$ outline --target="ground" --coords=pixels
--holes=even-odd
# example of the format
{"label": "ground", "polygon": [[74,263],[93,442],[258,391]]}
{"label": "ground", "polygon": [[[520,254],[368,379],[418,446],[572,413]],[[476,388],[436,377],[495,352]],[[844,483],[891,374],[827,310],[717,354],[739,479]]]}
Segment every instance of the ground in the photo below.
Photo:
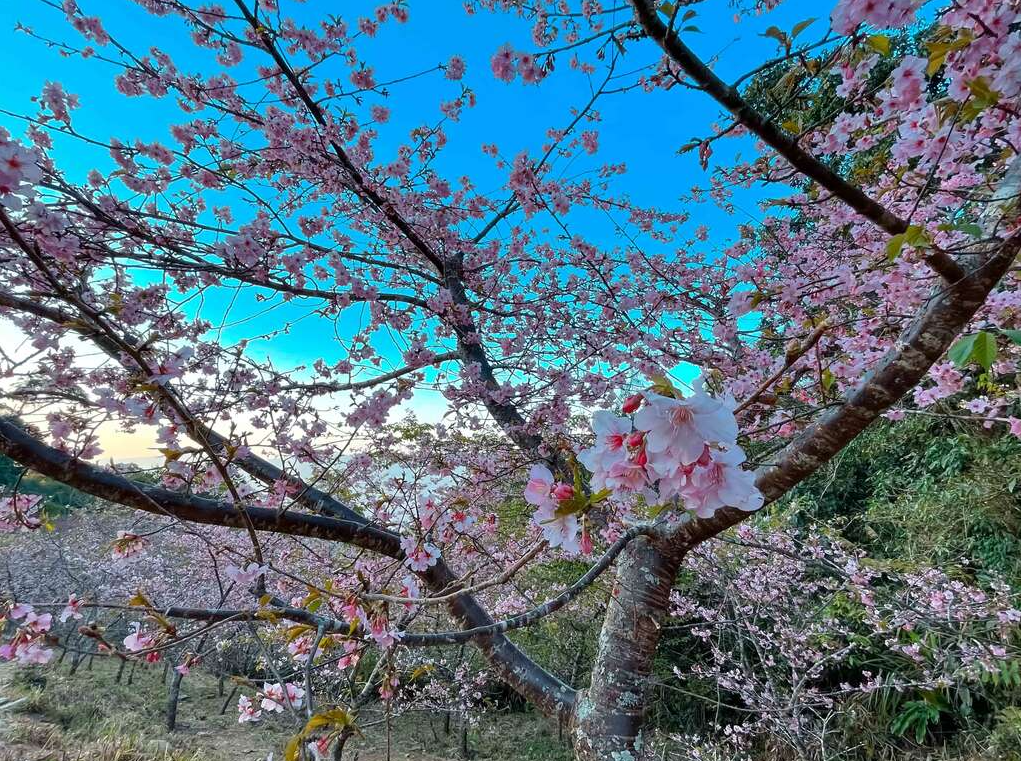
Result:
{"label": "ground", "polygon": [[[85,664],[72,676],[68,664],[27,669],[0,662],[0,761],[265,761],[282,759],[282,750],[295,725],[279,718],[253,725],[237,724],[236,697],[230,700],[225,714],[219,713],[228,696],[220,696],[216,678],[195,670],[183,682],[178,728],[170,734],[163,728],[165,691],[162,667],[136,667],[128,685],[129,668],[117,682],[117,663],[97,658],[90,668]],[[343,756],[352,761],[443,761],[461,758],[457,728],[447,735],[442,715],[418,714],[397,719],[391,728],[389,753],[384,724],[373,726],[364,739],[351,741]],[[495,714],[468,734],[473,757],[527,761],[554,761],[571,757],[565,745],[558,740],[556,728],[532,714]],[[381,716],[363,717],[374,724]]]}

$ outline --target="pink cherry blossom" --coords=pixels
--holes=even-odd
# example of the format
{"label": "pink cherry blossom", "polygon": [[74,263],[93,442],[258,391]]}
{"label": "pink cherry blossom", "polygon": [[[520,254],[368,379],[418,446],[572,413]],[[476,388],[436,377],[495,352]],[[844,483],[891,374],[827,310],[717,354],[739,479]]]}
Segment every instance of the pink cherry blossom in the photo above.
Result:
{"label": "pink cherry blossom", "polygon": [[268,566],[258,564],[253,562],[246,565],[243,569],[235,565],[231,564],[227,565],[224,572],[226,577],[239,584],[244,585],[250,585],[254,580],[268,571]]}
{"label": "pink cherry blossom", "polygon": [[238,699],[238,709],[239,713],[238,722],[242,724],[252,722],[257,722],[261,719],[262,711],[256,708],[251,699],[243,695]]}
{"label": "pink cherry blossom", "polygon": [[706,443],[735,441],[737,436],[737,425],[734,417],[732,401],[713,398],[706,393],[700,381],[695,382],[692,396],[679,398],[668,397],[652,392],[646,394],[647,403],[635,416],[635,427],[647,431],[646,446],[652,466],[660,470],[667,470],[662,465],[664,461],[675,462],[685,465],[695,462],[702,453]]}
{"label": "pink cherry blossom", "polygon": [[137,652],[150,649],[155,645],[155,640],[153,636],[147,633],[142,632],[141,625],[136,622],[132,626],[132,630],[130,634],[124,638],[123,643],[126,649],[131,652]]}
{"label": "pink cherry blossom", "polygon": [[448,60],[445,70],[445,76],[451,80],[459,80],[463,78],[466,70],[466,64],[462,57],[455,55]]}
{"label": "pink cherry blossom", "polygon": [[439,548],[429,542],[421,542],[413,537],[405,536],[400,539],[405,556],[404,564],[415,571],[420,573],[435,565],[441,554]]}
{"label": "pink cherry blossom", "polygon": [[731,507],[746,511],[755,511],[762,507],[763,497],[755,486],[753,473],[739,467],[745,460],[744,451],[734,445],[725,449],[713,451],[709,464],[696,466],[691,472],[688,485],[682,492],[686,508],[703,518],[711,517],[720,508]]}
{"label": "pink cherry blossom", "polygon": [[593,473],[606,470],[616,462],[626,457],[625,438],[634,430],[631,421],[626,418],[618,417],[607,411],[596,411],[592,417],[592,429],[595,436],[594,446],[578,452],[578,460]]}
{"label": "pink cherry blossom", "polygon": [[80,599],[73,593],[69,598],[67,604],[59,616],[59,621],[63,623],[70,619],[80,620],[84,617],[81,611],[84,601]]}
{"label": "pink cherry blossom", "polygon": [[115,560],[126,560],[134,557],[141,553],[146,547],[148,542],[145,538],[130,532],[121,530],[117,532],[117,537],[112,546],[112,555]]}
{"label": "pink cherry blossom", "polygon": [[291,682],[287,682],[282,687],[280,683],[264,683],[261,693],[262,697],[260,704],[261,710],[269,712],[282,712],[288,707],[296,710],[302,707],[305,694],[304,689]]}

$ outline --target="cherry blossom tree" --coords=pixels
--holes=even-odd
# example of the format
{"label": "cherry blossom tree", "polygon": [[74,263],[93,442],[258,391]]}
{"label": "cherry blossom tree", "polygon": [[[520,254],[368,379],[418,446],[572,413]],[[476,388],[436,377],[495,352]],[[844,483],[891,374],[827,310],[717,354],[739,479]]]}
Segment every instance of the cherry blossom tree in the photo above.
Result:
{"label": "cherry blossom tree", "polygon": [[[290,710],[309,717],[288,753],[348,737],[364,697],[316,697],[311,671],[355,669],[361,653],[378,653],[362,692],[399,700],[402,654],[417,648],[473,645],[501,680],[547,715],[570,725],[578,759],[638,759],[650,754],[647,686],[677,574],[690,555],[812,475],[877,418],[918,414],[970,383],[984,392],[962,412],[1021,435],[1015,378],[1021,294],[1013,264],[1021,239],[1016,201],[1021,188],[1021,7],[1016,0],[843,0],[828,17],[765,30],[778,52],[726,82],[695,22],[719,9],[649,0],[468,0],[463,11],[530,25],[530,48],[492,40],[490,71],[472,70],[460,54],[384,80],[378,59],[387,29],[431,8],[401,0],[342,17],[323,10],[315,22],[274,0],[195,5],[179,0],[135,0],[190,41],[195,55],[179,61],[160,40],[114,34],[87,0],[43,3],[65,18],[74,37],[56,39],[22,28],[82,66],[113,66],[118,93],[174,105],[169,142],[91,135],[76,124],[88,105],[54,79],[29,110],[13,107],[24,133],[0,131],[0,316],[27,339],[1,358],[9,416],[0,421],[0,452],[21,465],[101,499],[147,513],[209,563],[201,573],[229,579],[231,594],[199,604],[181,589],[144,590],[129,600],[8,600],[5,657],[44,663],[51,656],[53,619],[88,605],[121,605],[141,619],[120,642],[89,630],[107,652],[147,659],[218,627],[239,626],[286,641],[297,667],[240,698],[241,721]],[[629,123],[637,155],[649,130],[665,131],[681,152],[695,152],[707,179],[680,205],[670,176],[657,204],[641,204],[625,187],[628,155],[603,155],[602,110],[614,99],[653,104],[692,91],[722,112],[714,124]],[[445,159],[459,120],[495,87],[540,88],[569,75],[580,95],[532,148],[511,156],[487,142],[480,156],[500,178],[498,186]],[[508,637],[582,598],[604,574],[613,578],[594,667],[584,691],[542,668]],[[103,431],[147,431],[162,456],[156,483],[103,464]],[[585,573],[541,601],[520,595],[514,579],[564,555],[584,559]],[[437,101],[394,146],[381,138],[408,82]],[[710,201],[733,213],[752,188],[760,213],[729,237],[692,224]],[[0,525],[11,530],[40,529],[37,500],[15,491],[0,502]],[[146,533],[127,525],[111,538],[111,555],[123,563],[155,550]],[[78,179],[62,167],[68,147],[107,155],[113,166]],[[427,392],[447,406],[439,423],[394,425]],[[899,30],[920,30],[921,53],[892,57]],[[771,0],[735,10],[746,21],[779,4]],[[298,324],[314,326],[315,345],[294,346]]]}

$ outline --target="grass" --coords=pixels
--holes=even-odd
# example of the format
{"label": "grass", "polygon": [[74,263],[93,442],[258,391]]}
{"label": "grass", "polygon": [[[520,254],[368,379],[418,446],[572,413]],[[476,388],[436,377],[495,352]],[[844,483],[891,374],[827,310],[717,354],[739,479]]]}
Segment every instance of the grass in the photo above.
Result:
{"label": "grass", "polygon": [[91,670],[84,666],[71,676],[68,666],[18,669],[7,663],[5,676],[0,679],[0,695],[22,701],[0,719],[0,761],[177,761],[227,761],[264,758],[276,747],[282,747],[291,729],[280,721],[245,730],[237,726],[235,709],[231,705],[223,717],[218,714],[225,698],[219,696],[216,679],[196,671],[184,682],[179,713],[179,729],[169,734],[164,726],[165,691],[162,668],[137,666],[133,675],[126,669],[120,682],[116,677],[119,664],[109,659],[96,659]]}
{"label": "grass", "polygon": [[[234,698],[222,717],[219,713],[226,698],[219,695],[216,679],[196,668],[183,682],[177,730],[167,733],[164,724],[165,690],[162,667],[137,665],[130,685],[127,669],[118,683],[116,661],[96,658],[90,671],[86,665],[70,676],[68,665],[20,669],[11,664],[0,664],[0,700],[20,700],[12,709],[0,712],[0,761],[265,761],[271,753],[276,760],[296,727],[288,717],[276,717],[255,725],[238,725]],[[487,715],[482,724],[471,729],[468,740],[472,758],[514,761],[569,761],[573,755],[555,727],[533,712],[498,712]],[[446,761],[462,758],[456,720],[447,735],[443,714],[415,713],[396,718],[390,728],[389,751],[392,761]],[[343,758],[364,761],[382,761],[387,758],[388,737],[381,715],[371,712],[362,716],[367,728],[365,738],[348,743]]]}

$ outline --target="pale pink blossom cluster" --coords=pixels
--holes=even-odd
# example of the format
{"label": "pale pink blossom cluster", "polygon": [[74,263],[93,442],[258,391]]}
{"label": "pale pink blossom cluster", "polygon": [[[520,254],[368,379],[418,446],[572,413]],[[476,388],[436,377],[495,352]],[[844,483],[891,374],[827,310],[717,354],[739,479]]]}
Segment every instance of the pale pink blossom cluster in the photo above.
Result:
{"label": "pale pink blossom cluster", "polygon": [[281,712],[288,706],[295,709],[301,709],[305,693],[304,689],[293,683],[287,682],[283,686],[279,683],[274,684],[264,683],[262,692],[261,709],[270,712]]}
{"label": "pale pink blossom cluster", "polygon": [[263,711],[270,713],[282,713],[287,707],[297,710],[303,706],[305,695],[305,690],[292,682],[288,682],[282,685],[278,683],[264,683],[262,691],[256,694],[255,699],[260,701],[258,709],[252,699],[244,695],[240,696],[238,701],[239,723],[257,722],[261,719]]}
{"label": "pale pink blossom cluster", "polygon": [[504,45],[494,53],[490,61],[493,74],[499,79],[509,83],[520,75],[524,83],[529,84],[537,83],[545,76],[545,72],[538,62],[533,54],[521,51],[516,51],[509,45]]}
{"label": "pale pink blossom cluster", "polygon": [[238,701],[238,710],[239,712],[238,723],[242,724],[252,722],[257,722],[261,719],[262,711],[258,709],[249,696],[241,695]]}
{"label": "pale pink blossom cluster", "polygon": [[46,647],[46,634],[50,631],[52,624],[52,615],[48,613],[37,613],[32,605],[14,603],[10,605],[5,616],[0,616],[0,630],[5,617],[15,622],[19,622],[13,636],[10,641],[0,646],[0,660],[10,661],[15,660],[21,665],[47,664],[53,656],[53,650]]}
{"label": "pale pink blossom cluster", "polygon": [[440,556],[440,550],[434,545],[428,542],[419,540],[414,537],[404,536],[401,540],[401,547],[405,554],[404,563],[412,570],[420,573],[435,565]]}
{"label": "pale pink blossom cluster", "polygon": [[121,530],[117,532],[117,537],[112,545],[112,559],[121,561],[129,559],[141,553],[148,546],[148,541],[143,537],[133,533]]}
{"label": "pale pink blossom cluster", "polygon": [[[372,614],[364,609],[355,597],[351,597],[340,609],[347,621],[352,627],[359,626],[368,633],[372,640],[381,648],[388,649],[401,639],[402,633],[391,624],[385,610],[378,611]],[[356,663],[357,657],[351,662]]]}
{"label": "pale pink blossom cluster", "polygon": [[542,465],[536,465],[531,469],[529,478],[524,491],[525,500],[537,508],[533,515],[533,521],[542,531],[544,537],[551,547],[558,547],[570,554],[576,554],[582,549],[578,536],[580,526],[579,517],[576,513],[566,513],[560,510],[560,505],[575,496],[574,487],[567,483],[557,482],[549,469]]}
{"label": "pale pink blossom cluster", "polygon": [[225,575],[230,579],[240,585],[250,585],[254,580],[268,571],[268,566],[258,564],[253,562],[248,564],[243,568],[230,564],[225,568]]}
{"label": "pale pink blossom cluster", "polygon": [[[1016,593],[1001,582],[992,582],[984,589],[932,567],[902,573],[831,536],[745,523],[737,528],[733,541],[701,545],[687,557],[686,566],[700,582],[671,592],[672,622],[707,647],[709,656],[674,672],[688,684],[711,685],[716,700],[722,689],[726,702],[751,709],[742,724],[748,732],[775,739],[798,738],[800,747],[818,749],[824,744],[826,727],[863,697],[883,689],[940,689],[954,685],[970,685],[974,689],[1018,656],[1017,637],[1021,614]],[[793,728],[785,721],[791,711],[812,718]],[[819,600],[841,600],[819,616]],[[883,664],[880,674],[862,668],[861,662]]]}
{"label": "pale pink blossom cluster", "polygon": [[631,397],[624,403],[623,412],[633,413],[633,420],[604,410],[594,413],[592,426],[596,437],[593,446],[580,452],[578,458],[592,473],[592,486],[597,489],[607,489],[619,496],[641,495],[649,505],[675,504],[706,519],[725,506],[753,512],[763,505],[763,497],[756,487],[753,473],[740,468],[746,457],[736,442],[738,429],[734,413],[735,403],[730,396],[713,397],[707,392],[700,378],[693,385],[691,396],[685,396],[675,390],[663,395],[653,390]]}
{"label": "pale pink blossom cluster", "polygon": [[145,652],[145,659],[147,662],[154,663],[160,659],[160,653],[154,649],[157,643],[155,636],[142,630],[140,623],[134,622],[131,626],[131,631],[123,640],[124,647],[131,653]]}
{"label": "pale pink blossom cluster", "polygon": [[30,199],[33,193],[33,186],[42,179],[42,172],[37,164],[37,159],[33,152],[11,139],[7,131],[0,127],[0,204],[7,208],[16,210],[21,209],[25,200]]}
{"label": "pale pink blossom cluster", "polygon": [[79,598],[75,594],[71,594],[65,607],[58,618],[61,623],[66,623],[69,619],[80,620],[84,617],[80,610],[84,604],[83,600]]}
{"label": "pale pink blossom cluster", "polygon": [[30,514],[39,504],[42,498],[38,495],[20,494],[0,498],[0,533],[7,533],[22,529],[36,529],[42,525],[42,520]]}
{"label": "pale pink blossom cluster", "polygon": [[866,23],[874,27],[889,28],[898,28],[906,26],[914,20],[916,10],[922,4],[920,0],[843,0],[837,4],[832,13],[831,18],[833,29],[840,34],[851,34],[859,24]]}

